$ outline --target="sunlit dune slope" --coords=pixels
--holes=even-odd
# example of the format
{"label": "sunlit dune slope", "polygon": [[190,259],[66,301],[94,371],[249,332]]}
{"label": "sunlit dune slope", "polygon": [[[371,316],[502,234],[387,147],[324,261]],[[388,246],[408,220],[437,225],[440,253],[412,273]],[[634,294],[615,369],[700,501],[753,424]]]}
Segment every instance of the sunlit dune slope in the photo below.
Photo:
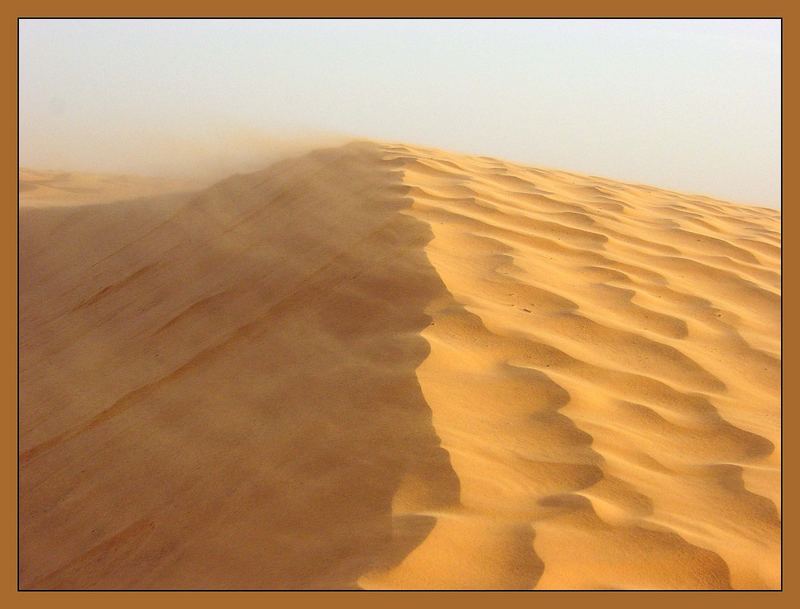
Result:
{"label": "sunlit dune slope", "polygon": [[780,212],[563,172],[400,145],[358,142],[280,162],[259,173],[237,175],[198,193],[100,205],[22,208],[21,212],[20,570],[23,588],[772,588],[780,586]]}

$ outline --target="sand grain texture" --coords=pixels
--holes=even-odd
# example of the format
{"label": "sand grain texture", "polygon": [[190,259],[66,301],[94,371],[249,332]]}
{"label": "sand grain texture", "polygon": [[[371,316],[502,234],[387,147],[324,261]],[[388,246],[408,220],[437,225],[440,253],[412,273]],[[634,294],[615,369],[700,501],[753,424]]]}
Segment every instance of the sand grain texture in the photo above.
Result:
{"label": "sand grain texture", "polygon": [[780,586],[780,212],[575,174],[403,145],[357,142],[277,163],[263,171],[230,178],[193,194],[173,184],[122,202],[76,201],[22,188],[20,271],[20,575],[22,588],[460,588],[545,589],[602,588],[774,588]]}

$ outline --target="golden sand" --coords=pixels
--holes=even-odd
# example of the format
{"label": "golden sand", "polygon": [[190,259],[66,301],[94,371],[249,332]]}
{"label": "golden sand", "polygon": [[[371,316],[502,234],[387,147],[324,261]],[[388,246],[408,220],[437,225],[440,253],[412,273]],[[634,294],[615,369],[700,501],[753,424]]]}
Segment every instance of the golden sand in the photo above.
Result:
{"label": "golden sand", "polygon": [[[235,176],[194,194],[171,193],[102,205],[79,204],[35,173],[22,176],[20,311],[20,485],[21,580],[23,588],[774,588],[780,585],[780,212],[593,177],[402,145],[359,142],[276,163],[262,172]],[[171,183],[124,186],[110,178],[93,202],[187,189]]]}

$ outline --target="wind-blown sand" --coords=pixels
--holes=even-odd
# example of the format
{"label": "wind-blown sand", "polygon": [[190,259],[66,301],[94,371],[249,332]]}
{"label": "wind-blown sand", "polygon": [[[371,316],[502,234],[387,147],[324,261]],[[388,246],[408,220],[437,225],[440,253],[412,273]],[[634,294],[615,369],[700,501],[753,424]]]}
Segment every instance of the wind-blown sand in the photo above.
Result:
{"label": "wind-blown sand", "polygon": [[197,185],[188,179],[172,179],[133,175],[97,174],[74,172],[39,171],[22,168],[19,174],[19,186],[21,201],[25,207],[72,206],[112,202],[120,200],[126,200],[173,192],[195,190]]}
{"label": "wind-blown sand", "polygon": [[774,588],[780,586],[780,212],[603,179],[408,146],[359,142],[280,162],[262,172],[231,177],[204,191],[101,205],[28,206],[23,178],[21,219],[20,575],[22,588]]}

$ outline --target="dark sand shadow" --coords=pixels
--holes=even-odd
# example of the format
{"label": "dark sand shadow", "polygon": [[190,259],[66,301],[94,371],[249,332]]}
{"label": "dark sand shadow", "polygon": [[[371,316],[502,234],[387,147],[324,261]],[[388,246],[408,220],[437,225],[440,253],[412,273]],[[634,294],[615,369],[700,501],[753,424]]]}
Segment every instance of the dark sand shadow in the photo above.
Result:
{"label": "dark sand shadow", "polygon": [[[102,256],[94,255],[65,279],[58,269],[77,260],[58,261],[59,231],[27,229],[23,250],[40,258],[23,266],[22,288],[30,291],[23,317],[21,358],[25,366],[21,406],[21,582],[23,588],[245,588],[249,589],[352,588],[364,573],[396,564],[425,538],[436,521],[423,510],[458,505],[459,483],[435,432],[415,372],[430,350],[420,333],[430,322],[425,306],[447,292],[423,251],[432,234],[425,224],[399,212],[410,204],[395,166],[381,161],[377,148],[361,145],[323,153],[268,172],[234,179],[157,218],[103,219],[92,210],[37,210],[36,215],[64,214],[61,231],[78,231],[88,252],[92,233],[108,241]],[[420,512],[393,516],[392,501],[401,484],[414,486]],[[336,196],[355,197],[357,202],[336,202]],[[48,305],[37,311],[34,303],[49,298]],[[248,195],[263,182],[264,194]]]}

